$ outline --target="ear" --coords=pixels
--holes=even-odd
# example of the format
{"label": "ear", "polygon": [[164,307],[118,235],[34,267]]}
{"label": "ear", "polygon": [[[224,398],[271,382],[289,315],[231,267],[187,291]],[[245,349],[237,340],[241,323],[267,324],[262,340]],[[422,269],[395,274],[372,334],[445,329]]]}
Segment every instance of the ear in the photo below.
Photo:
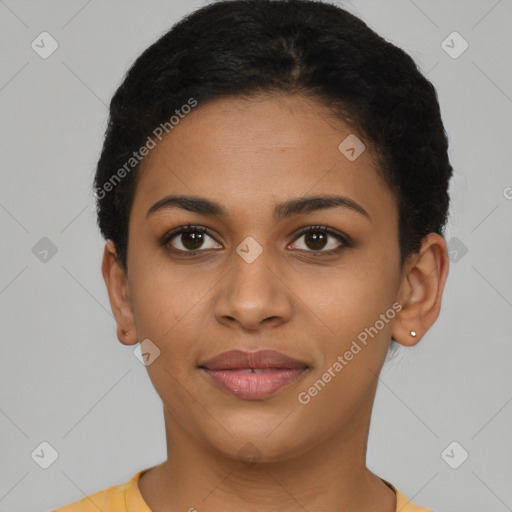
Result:
{"label": "ear", "polygon": [[[443,237],[435,233],[431,233],[423,238],[421,246],[418,252],[411,255],[404,266],[404,271],[399,292],[398,300],[402,307],[393,326],[392,336],[400,345],[412,346],[417,344],[437,319],[441,308],[442,296],[448,273],[449,265],[449,258],[446,243]],[[410,335],[411,331],[416,332],[416,336]]]}
{"label": "ear", "polygon": [[127,276],[118,258],[115,245],[112,240],[107,240],[105,245],[102,263],[102,272],[104,280],[106,284],[112,311],[116,320],[117,326],[117,336],[120,342],[126,345],[131,345],[136,344],[138,340],[130,296]]}

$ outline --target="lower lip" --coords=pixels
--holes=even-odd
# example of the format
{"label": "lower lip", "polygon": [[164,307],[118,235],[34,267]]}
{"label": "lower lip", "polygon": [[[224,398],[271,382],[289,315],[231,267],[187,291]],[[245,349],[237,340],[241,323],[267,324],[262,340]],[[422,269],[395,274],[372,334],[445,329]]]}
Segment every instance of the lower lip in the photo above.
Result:
{"label": "lower lip", "polygon": [[220,388],[242,399],[254,400],[264,398],[271,395],[294,382],[305,372],[306,368],[294,369],[274,369],[260,373],[246,373],[239,370],[214,370],[202,368]]}

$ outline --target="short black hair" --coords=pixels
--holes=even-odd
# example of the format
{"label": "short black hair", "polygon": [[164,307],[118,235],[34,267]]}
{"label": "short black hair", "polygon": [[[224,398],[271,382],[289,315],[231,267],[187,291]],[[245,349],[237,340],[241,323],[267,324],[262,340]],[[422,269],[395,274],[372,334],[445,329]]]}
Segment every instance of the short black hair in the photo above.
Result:
{"label": "short black hair", "polygon": [[170,132],[176,119],[191,110],[191,106],[226,97],[250,97],[262,93],[280,93],[300,94],[316,100],[353,129],[357,136],[370,143],[379,159],[379,171],[396,196],[399,215],[399,245],[402,265],[408,255],[418,251],[423,237],[432,232],[443,235],[449,204],[448,185],[453,171],[448,156],[448,138],[442,122],[436,90],[407,53],[379,36],[360,19],[338,6],[314,0],[224,0],[203,7],[186,16],[140,54],[126,74],[110,103],[110,113],[103,146],[94,181],[98,223],[103,236],[115,243],[120,262],[127,272],[128,229],[130,213],[139,174],[140,156],[136,151],[163,131]]}

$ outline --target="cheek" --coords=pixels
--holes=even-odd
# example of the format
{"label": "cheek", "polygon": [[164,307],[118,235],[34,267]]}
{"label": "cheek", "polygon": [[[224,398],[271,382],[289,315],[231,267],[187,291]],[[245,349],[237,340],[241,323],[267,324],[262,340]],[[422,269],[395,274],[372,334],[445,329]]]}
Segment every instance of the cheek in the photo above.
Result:
{"label": "cheek", "polygon": [[215,284],[215,279],[208,279],[208,272],[198,272],[188,268],[181,268],[168,262],[154,258],[139,266],[134,264],[130,275],[132,303],[139,336],[157,340],[165,346],[181,331],[191,322],[202,302],[208,298],[208,292]]}
{"label": "cheek", "polygon": [[[368,372],[361,374],[362,368],[371,369],[378,372],[388,349],[388,344],[396,311],[392,307],[395,300],[398,276],[389,271],[390,264],[382,261],[360,258],[356,264],[340,268],[337,276],[326,281],[318,295],[321,302],[316,302],[316,314],[322,321],[323,325],[329,328],[324,330],[328,335],[319,337],[322,366],[319,370],[320,374],[332,366],[340,355],[344,358],[343,370],[336,375],[344,374],[350,386],[359,386],[372,379],[372,375]],[[334,379],[339,384],[342,378]]]}
{"label": "cheek", "polygon": [[155,389],[165,404],[177,413],[188,410],[190,397],[186,391],[191,385],[191,368],[196,362],[195,352],[200,341],[201,328],[197,322],[202,303],[208,296],[207,292],[210,287],[199,273],[194,276],[166,268],[148,265],[149,271],[145,270],[143,275],[132,274],[133,284],[132,302],[139,340],[148,339],[158,347],[159,355],[146,369]]}
{"label": "cheek", "polygon": [[396,278],[388,271],[383,270],[390,267],[370,264],[366,265],[352,266],[341,269],[337,276],[332,276],[324,285],[322,292],[318,294],[319,302],[316,302],[319,314],[332,331],[344,338],[357,335],[357,331],[374,324],[377,319],[391,307],[395,296]]}
{"label": "cheek", "polygon": [[362,265],[344,270],[337,279],[332,279],[322,287],[323,304],[318,306],[318,314],[329,328],[327,336],[317,336],[319,365],[315,369],[314,373],[301,389],[303,402],[310,401],[304,406],[309,416],[323,415],[326,427],[341,422],[354,411],[361,414],[367,413],[363,406],[368,395],[375,387],[377,377],[387,352],[390,333],[395,311],[392,307],[394,300],[394,276],[381,270],[389,267],[371,264]]}
{"label": "cheek", "polygon": [[176,392],[193,386],[194,371],[204,343],[205,334],[211,326],[211,295],[219,278],[209,277],[207,272],[188,271],[173,269],[168,264],[163,267],[147,265],[152,271],[145,271],[143,276],[133,274],[134,286],[132,301],[139,340],[150,339],[160,350],[158,358],[146,368],[155,388],[165,403],[173,402],[176,407],[186,407],[188,393]]}

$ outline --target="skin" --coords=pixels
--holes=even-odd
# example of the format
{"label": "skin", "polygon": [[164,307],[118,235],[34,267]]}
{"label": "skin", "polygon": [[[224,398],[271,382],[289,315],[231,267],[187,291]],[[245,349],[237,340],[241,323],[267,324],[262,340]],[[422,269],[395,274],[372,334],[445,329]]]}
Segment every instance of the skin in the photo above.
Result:
{"label": "skin", "polygon": [[[346,510],[395,512],[396,494],[366,467],[367,438],[376,388],[391,336],[401,345],[416,345],[438,317],[449,264],[444,238],[433,233],[424,238],[420,251],[410,256],[401,269],[399,263],[397,201],[388,185],[380,178],[370,143],[358,158],[350,162],[337,147],[354,130],[313,101],[302,96],[260,96],[252,99],[230,98],[199,105],[145,158],[130,217],[127,274],[119,263],[112,240],[105,244],[102,269],[121,344],[131,345],[148,338],[160,349],[160,355],[146,369],[163,403],[168,453],[168,460],[144,473],[138,485],[151,510],[248,511]],[[218,389],[197,367],[199,362],[232,348],[253,351],[269,347],[310,365],[299,381],[263,400],[243,400]],[[396,301],[403,307],[306,406],[298,401],[298,394],[312,386],[364,330],[376,322]],[[301,214],[276,222],[271,215],[275,204],[291,199],[336,193],[354,200],[368,212],[370,219],[350,209],[335,207]],[[209,198],[221,204],[229,213],[224,219],[175,207],[145,216],[151,206],[170,193]],[[352,237],[355,244],[327,257],[319,253],[343,244],[330,235],[324,245],[315,246],[306,235],[295,235],[302,227],[324,225]],[[191,223],[211,230],[196,256],[182,255],[192,244],[180,234],[163,247],[158,243],[167,231]],[[259,258],[248,264],[235,250],[250,235],[263,248]],[[254,463],[245,462],[241,456],[250,441],[259,457]]]}

